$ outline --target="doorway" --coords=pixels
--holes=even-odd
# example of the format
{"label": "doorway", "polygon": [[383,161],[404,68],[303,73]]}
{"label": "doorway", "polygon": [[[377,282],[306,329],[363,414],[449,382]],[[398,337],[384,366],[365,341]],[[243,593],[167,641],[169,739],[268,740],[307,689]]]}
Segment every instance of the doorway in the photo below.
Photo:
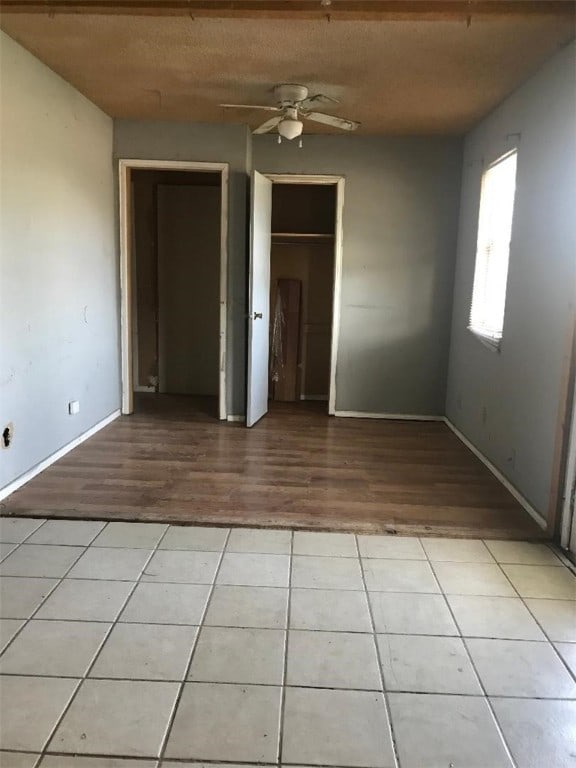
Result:
{"label": "doorway", "polygon": [[207,413],[221,419],[226,419],[226,286],[227,192],[228,166],[221,164],[139,161],[120,161],[120,193],[122,292],[122,413],[133,413],[136,393],[151,393],[200,398]]}
{"label": "doorway", "polygon": [[334,252],[336,205],[336,185],[290,184],[277,183],[272,186],[272,223],[270,265],[270,301],[269,400],[282,402],[319,401],[328,409],[334,280]]}
{"label": "doorway", "polygon": [[336,397],[336,359],[342,252],[342,219],[344,178],[331,176],[275,175],[264,176],[256,172],[253,179],[249,297],[247,403],[247,426],[252,426],[267,412],[269,401],[299,403],[308,399],[324,403],[327,414],[334,414]]}

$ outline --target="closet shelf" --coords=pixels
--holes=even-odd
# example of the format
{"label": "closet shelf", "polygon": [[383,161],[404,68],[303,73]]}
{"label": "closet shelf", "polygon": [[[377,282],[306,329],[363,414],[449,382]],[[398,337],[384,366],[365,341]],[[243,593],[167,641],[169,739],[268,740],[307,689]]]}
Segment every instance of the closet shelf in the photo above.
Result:
{"label": "closet shelf", "polygon": [[329,242],[334,240],[334,234],[304,233],[276,232],[272,232],[272,239],[277,241],[294,242]]}

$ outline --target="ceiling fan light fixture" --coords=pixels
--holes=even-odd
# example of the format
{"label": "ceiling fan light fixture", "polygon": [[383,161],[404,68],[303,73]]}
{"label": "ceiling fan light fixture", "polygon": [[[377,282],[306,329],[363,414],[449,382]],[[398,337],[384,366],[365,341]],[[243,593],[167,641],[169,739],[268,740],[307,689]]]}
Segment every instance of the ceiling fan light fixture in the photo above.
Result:
{"label": "ceiling fan light fixture", "polygon": [[299,120],[290,118],[286,118],[281,120],[278,126],[278,132],[280,136],[288,140],[292,140],[300,136],[303,130],[303,123]]}

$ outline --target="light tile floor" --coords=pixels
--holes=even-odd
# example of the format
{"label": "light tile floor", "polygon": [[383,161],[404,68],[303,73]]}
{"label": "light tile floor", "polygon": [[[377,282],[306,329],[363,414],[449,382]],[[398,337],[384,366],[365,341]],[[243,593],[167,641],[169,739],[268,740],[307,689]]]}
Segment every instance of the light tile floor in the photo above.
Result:
{"label": "light tile floor", "polygon": [[158,768],[275,765],[353,768],[576,768],[576,577],[551,548],[543,544],[255,530],[116,523],[0,518],[0,768]]}

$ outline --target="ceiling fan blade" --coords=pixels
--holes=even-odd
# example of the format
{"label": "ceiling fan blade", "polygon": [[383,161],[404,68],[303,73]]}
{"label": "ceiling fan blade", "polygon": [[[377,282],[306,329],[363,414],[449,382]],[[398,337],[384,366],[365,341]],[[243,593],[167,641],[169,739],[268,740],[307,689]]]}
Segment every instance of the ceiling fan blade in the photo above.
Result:
{"label": "ceiling fan blade", "polygon": [[307,98],[300,103],[300,108],[306,110],[322,104],[338,104],[341,102],[337,99],[323,94],[317,94]]}
{"label": "ceiling fan blade", "polygon": [[219,104],[220,107],[225,108],[237,108],[253,110],[260,110],[273,111],[277,112],[282,110],[280,109],[282,108],[275,106],[253,105],[239,104]]}
{"label": "ceiling fan blade", "polygon": [[283,118],[282,116],[272,117],[261,125],[252,132],[254,134],[261,134],[266,133],[273,129],[280,123]]}
{"label": "ceiling fan blade", "polygon": [[356,130],[361,124],[358,122],[335,116],[317,112],[309,112],[307,113],[303,112],[302,116],[307,119],[334,127],[342,130],[351,131]]}

